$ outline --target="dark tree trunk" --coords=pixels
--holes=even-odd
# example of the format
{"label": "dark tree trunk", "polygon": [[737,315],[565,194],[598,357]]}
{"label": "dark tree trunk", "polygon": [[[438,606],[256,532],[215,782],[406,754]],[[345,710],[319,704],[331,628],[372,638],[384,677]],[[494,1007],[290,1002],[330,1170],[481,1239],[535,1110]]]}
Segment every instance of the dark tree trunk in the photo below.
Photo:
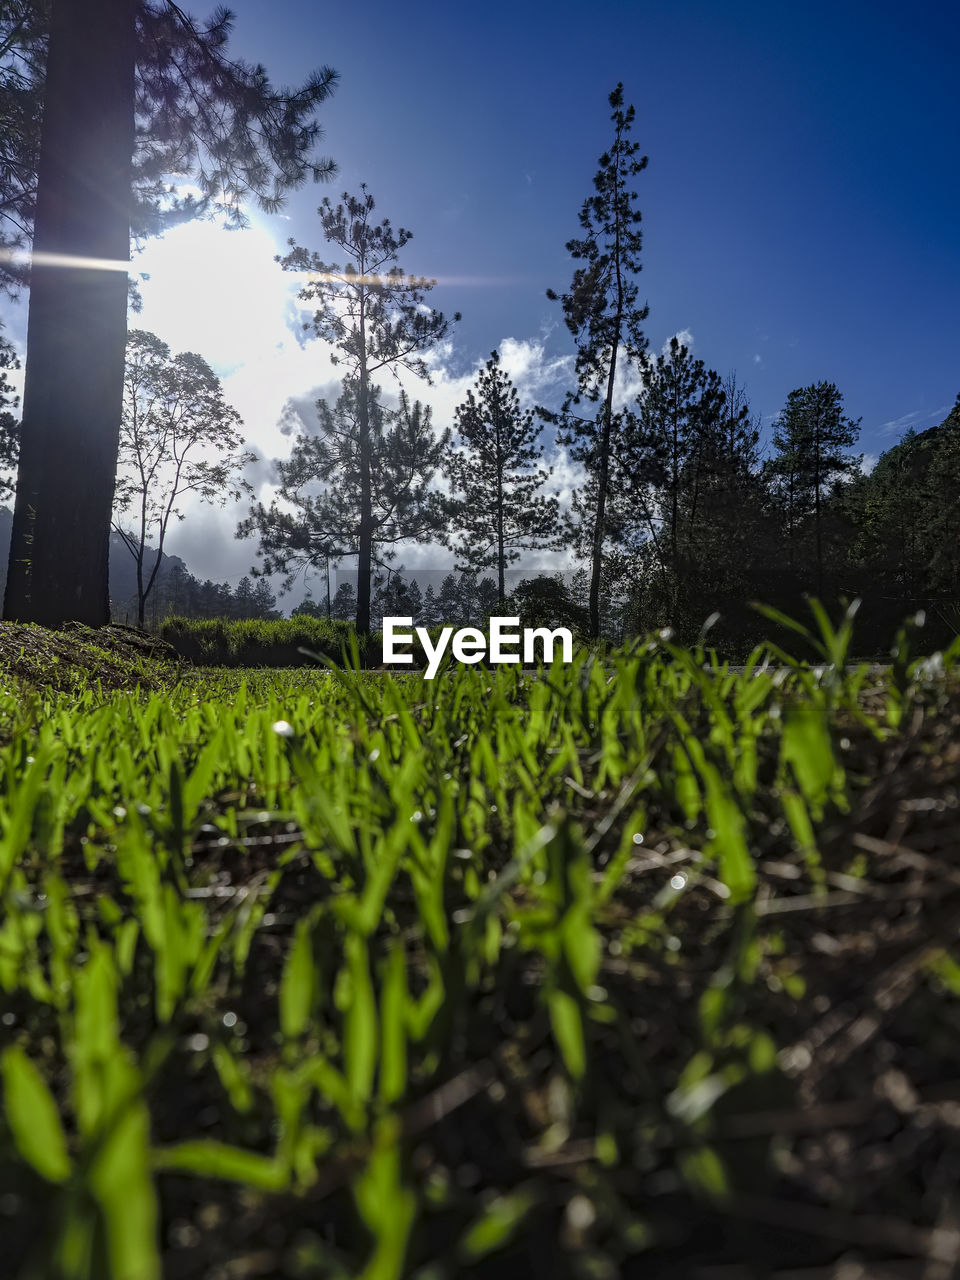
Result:
{"label": "dark tree trunk", "polygon": [[[127,271],[40,260],[32,266],[20,461],[4,609],[5,618],[56,626],[71,620],[98,627],[109,622],[108,552],[120,428],[126,332]],[[51,254],[121,263],[129,260],[131,169],[134,134],[135,0],[53,0],[33,247],[35,256]]]}

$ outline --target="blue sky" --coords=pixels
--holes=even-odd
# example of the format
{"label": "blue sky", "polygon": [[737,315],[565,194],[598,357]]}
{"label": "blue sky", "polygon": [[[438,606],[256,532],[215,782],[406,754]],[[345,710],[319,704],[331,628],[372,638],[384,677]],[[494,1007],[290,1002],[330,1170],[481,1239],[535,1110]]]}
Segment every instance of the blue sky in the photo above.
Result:
{"label": "blue sky", "polygon": [[[638,110],[634,134],[650,163],[636,183],[646,231],[641,287],[651,306],[647,331],[654,347],[681,328],[692,332],[699,355],[722,371],[736,366],[763,414],[775,414],[792,388],[823,377],[837,381],[854,416],[863,416],[864,447],[874,453],[888,442],[882,426],[913,414],[930,422],[960,391],[958,299],[960,291],[960,102],[954,79],[960,60],[960,7],[945,3],[916,7],[887,3],[603,3],[587,6],[538,3],[346,7],[239,1],[236,48],[258,52],[272,70],[298,75],[319,58],[337,67],[343,79],[325,112],[326,147],[342,167],[335,191],[367,181],[382,211],[415,231],[409,257],[418,269],[443,277],[480,277],[490,284],[437,289],[438,304],[465,313],[457,344],[464,361],[476,360],[504,336],[530,337],[552,328],[550,349],[562,350],[567,339],[544,289],[565,287],[571,272],[564,248],[610,132],[606,96],[619,78]],[[313,244],[317,224],[292,200],[293,234]]]}
{"label": "blue sky", "polygon": [[[296,285],[271,260],[288,237],[325,252],[315,208],[322,196],[369,185],[381,215],[414,231],[401,265],[441,280],[430,301],[464,317],[437,365],[435,390],[418,389],[445,426],[477,366],[499,345],[527,401],[558,402],[574,348],[546,288],[566,289],[573,267],[564,249],[611,133],[607,96],[619,79],[637,114],[633,135],[650,162],[636,184],[645,233],[640,290],[651,306],[646,330],[654,352],[678,331],[691,335],[695,353],[723,374],[735,368],[756,412],[769,424],[792,389],[824,378],[838,383],[850,415],[862,418],[861,449],[875,457],[909,425],[922,429],[943,419],[960,390],[960,97],[953,86],[960,59],[960,8],[951,0],[911,8],[885,0],[762,4],[741,0],[601,0],[588,6],[536,2],[402,5],[371,0],[357,7],[293,0],[235,0],[234,53],[264,63],[275,82],[293,84],[318,64],[331,64],[341,74],[337,93],[321,110],[325,151],[340,165],[334,183],[293,193],[282,218],[256,215],[247,234],[187,227],[150,247],[138,267],[151,270],[140,324],[211,359],[246,421],[252,444],[266,460],[290,447],[276,426],[285,399],[335,389],[327,355],[315,344],[297,345]],[[237,511],[198,511],[176,531],[175,549],[202,575],[236,580],[253,559],[254,545],[231,540]],[[269,467],[254,475],[269,497]],[[23,330],[22,318],[10,317],[13,337]]]}

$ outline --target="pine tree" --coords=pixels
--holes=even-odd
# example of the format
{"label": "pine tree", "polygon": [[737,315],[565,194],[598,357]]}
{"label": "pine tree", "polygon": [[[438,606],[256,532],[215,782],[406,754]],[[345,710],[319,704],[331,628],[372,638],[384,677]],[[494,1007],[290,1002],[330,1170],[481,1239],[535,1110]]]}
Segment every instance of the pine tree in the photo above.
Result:
{"label": "pine tree", "polygon": [[449,573],[442,581],[437,598],[437,620],[436,625],[462,625],[463,619],[459,586],[455,574]]}
{"label": "pine tree", "polygon": [[405,616],[412,616],[414,626],[423,624],[423,613],[424,605],[423,592],[418,582],[415,578],[405,583],[406,589],[406,597],[404,602]]}
{"label": "pine tree", "polygon": [[348,582],[343,582],[338,585],[331,606],[331,616],[335,619],[346,621],[354,618],[356,614],[356,595],[353,585]]}
{"label": "pine tree", "polygon": [[19,420],[12,410],[17,408],[19,399],[7,377],[6,370],[19,368],[19,362],[12,346],[0,332],[0,500],[10,497],[14,491],[12,477],[15,472],[19,448],[20,427]]}
{"label": "pine tree", "polygon": [[421,611],[422,625],[429,628],[438,625],[440,620],[436,595],[432,582],[428,584],[423,595],[423,602]]}
{"label": "pine tree", "polygon": [[256,616],[254,601],[254,589],[251,580],[248,576],[243,576],[237,586],[233,601],[233,616],[239,619],[248,619]]}
{"label": "pine tree", "polygon": [[[638,144],[628,139],[635,115],[633,105],[624,109],[622,83],[609,95],[615,139],[610,150],[602,155],[594,182],[595,191],[583,204],[579,218],[584,237],[567,242],[567,251],[583,265],[576,267],[570,290],[560,298],[567,327],[577,342],[577,389],[566,398],[561,415],[543,415],[560,423],[559,441],[586,470],[589,478],[581,497],[580,511],[589,524],[586,530],[591,574],[589,604],[591,637],[600,636],[600,594],[605,549],[612,531],[608,508],[611,491],[622,482],[616,463],[615,443],[624,423],[624,409],[615,407],[616,380],[621,361],[641,360],[648,344],[641,327],[649,308],[639,305],[635,277],[641,269],[641,215],[634,205],[636,195],[628,185],[647,165],[647,157],[637,158]],[[573,413],[574,406],[599,406],[591,416],[583,417]],[[558,298],[551,289],[547,297]]]}
{"label": "pine tree", "polygon": [[276,607],[276,598],[267,581],[261,578],[253,588],[253,597],[252,601],[253,611],[252,616],[257,618],[272,619],[279,617]]}
{"label": "pine tree", "polygon": [[823,502],[831,487],[858,472],[861,458],[847,451],[857,442],[860,420],[853,420],[843,413],[843,397],[835,384],[822,381],[791,392],[775,426],[773,441],[776,451],[769,470],[780,491],[792,564],[795,546],[810,516],[813,524],[816,593],[822,597],[824,587],[823,524]]}
{"label": "pine tree", "polygon": [[36,202],[36,185],[48,31],[45,8],[34,0],[4,0],[0,14],[0,120],[4,121],[0,135],[0,289],[15,297],[28,282],[29,273],[26,267],[14,261],[13,251],[28,248]]}
{"label": "pine tree", "polygon": [[[198,27],[172,0],[51,0],[36,188],[21,448],[4,617],[53,625],[71,619],[97,626],[109,621],[108,553],[122,404],[130,235],[156,231],[165,216],[186,217],[222,199],[235,219],[242,221],[241,198],[251,192],[264,208],[277,209],[284,190],[329,172],[329,163],[310,158],[319,132],[313,114],[332,89],[334,73],[321,70],[296,92],[273,91],[262,67],[249,68],[226,54],[231,15],[222,9],[207,28]],[[201,200],[169,201],[169,175],[191,175],[202,191]],[[8,31],[12,13],[3,13],[0,26]]]}
{"label": "pine tree", "polygon": [[284,269],[310,274],[311,279],[298,296],[318,305],[309,328],[336,348],[335,362],[346,365],[346,381],[355,386],[355,475],[358,516],[356,547],[358,574],[356,627],[362,635],[370,630],[370,599],[376,525],[374,481],[378,464],[374,401],[377,374],[405,369],[430,382],[423,354],[446,337],[450,324],[443,314],[427,307],[423,299],[436,282],[404,273],[396,261],[413,234],[401,227],[395,231],[387,219],[376,225],[370,219],[376,204],[364,184],[359,197],[345,193],[338,206],[326,198],[318,210],[325,239],[346,257],[343,265],[328,262],[290,240],[291,252],[278,260]]}
{"label": "pine tree", "polygon": [[620,456],[624,474],[623,494],[643,514],[670,612],[675,613],[689,567],[705,474],[720,443],[720,416],[724,400],[720,376],[696,359],[678,337],[672,337],[667,351],[643,367],[643,391],[622,442]]}
{"label": "pine tree", "polygon": [[448,468],[458,505],[455,517],[459,534],[456,546],[460,567],[475,570],[494,568],[497,576],[498,602],[502,605],[506,598],[505,569],[520,558],[521,551],[556,547],[559,516],[557,499],[541,494],[550,473],[539,465],[544,457],[532,408],[522,412],[516,388],[500,364],[499,353],[494,351],[464,399],[455,412],[458,451],[451,452]]}
{"label": "pine tree", "polygon": [[490,617],[496,613],[498,609],[505,605],[505,599],[501,596],[499,584],[492,578],[484,575],[477,584],[476,597],[478,615],[481,622],[486,625]]}
{"label": "pine tree", "polygon": [[[446,501],[430,486],[449,442],[449,432],[434,436],[429,410],[418,402],[411,405],[403,392],[396,410],[383,407],[378,386],[369,385],[364,406],[358,383],[347,381],[335,406],[317,401],[318,431],[297,434],[289,459],[276,462],[280,491],[268,508],[258,502],[238,528],[239,536],[258,536],[263,563],[257,574],[285,573],[287,590],[302,570],[357,553],[365,537],[370,567],[389,564],[397,544],[410,539],[427,540],[446,527]],[[357,622],[360,626],[364,589],[369,603],[370,580],[357,599]],[[369,608],[364,623],[370,629]]]}

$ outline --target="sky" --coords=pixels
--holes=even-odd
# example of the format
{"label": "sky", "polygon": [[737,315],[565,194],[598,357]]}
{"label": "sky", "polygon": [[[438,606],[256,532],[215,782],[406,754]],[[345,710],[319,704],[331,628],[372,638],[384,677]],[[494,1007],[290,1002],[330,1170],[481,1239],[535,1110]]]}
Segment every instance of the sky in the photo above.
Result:
{"label": "sky", "polygon": [[[920,431],[944,419],[960,391],[960,107],[954,76],[960,61],[960,6],[943,0],[918,8],[884,0],[763,4],[744,0],[598,0],[590,5],[493,0],[482,6],[369,0],[360,8],[295,0],[234,0],[233,54],[264,63],[274,82],[292,85],[323,63],[339,71],[338,90],[319,112],[325,135],[320,149],[339,165],[333,182],[292,193],[281,216],[251,212],[251,229],[239,233],[199,222],[170,232],[137,258],[145,310],[130,323],[155,331],[176,350],[197,350],[215,367],[261,461],[249,473],[264,499],[271,495],[272,459],[288,454],[291,439],[278,426],[285,402],[337,394],[328,350],[304,336],[296,282],[272,261],[289,237],[330,257],[315,210],[321,198],[369,186],[381,216],[414,232],[400,265],[439,281],[428,301],[463,318],[432,362],[434,387],[408,382],[410,393],[432,404],[436,426],[445,427],[479,366],[496,346],[526,402],[556,406],[570,382],[574,348],[548,288],[565,291],[574,266],[565,249],[612,131],[607,97],[619,80],[637,115],[632,135],[650,161],[635,183],[644,233],[640,295],[650,306],[645,328],[652,352],[680,332],[709,367],[737,374],[767,430],[792,389],[824,379],[839,385],[848,415],[862,419],[859,448],[870,463],[910,426]],[[168,542],[198,576],[235,582],[256,560],[256,543],[232,537],[243,508],[191,508]],[[22,347],[26,310],[5,311],[8,334]],[[576,479],[564,457],[555,458],[555,481],[562,492]],[[438,564],[437,553],[418,548],[403,555],[406,565]]]}

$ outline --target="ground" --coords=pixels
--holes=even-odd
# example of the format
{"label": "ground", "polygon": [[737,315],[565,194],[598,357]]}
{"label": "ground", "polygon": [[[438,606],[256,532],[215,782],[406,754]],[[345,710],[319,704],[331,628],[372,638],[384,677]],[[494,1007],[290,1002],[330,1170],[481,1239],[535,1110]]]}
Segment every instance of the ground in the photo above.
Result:
{"label": "ground", "polygon": [[2,803],[0,993],[6,1117],[0,1124],[0,1242],[16,1273],[84,1277],[242,1277],[669,1276],[713,1280],[766,1276],[950,1276],[960,1255],[956,1194],[960,1088],[960,875],[955,854],[960,804],[960,684],[951,657],[875,670],[754,664],[737,674],[659,642],[542,673],[459,671],[431,683],[379,673],[194,671],[127,630],[60,635],[3,627],[0,648],[9,686],[0,698]]}

